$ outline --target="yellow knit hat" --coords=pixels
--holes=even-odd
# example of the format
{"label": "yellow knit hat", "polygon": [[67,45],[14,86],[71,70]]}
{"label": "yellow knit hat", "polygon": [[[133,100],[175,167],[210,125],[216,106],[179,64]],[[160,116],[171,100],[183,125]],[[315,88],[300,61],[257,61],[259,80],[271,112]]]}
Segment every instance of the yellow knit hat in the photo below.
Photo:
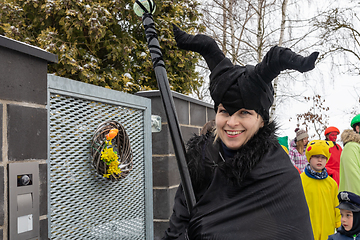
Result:
{"label": "yellow knit hat", "polygon": [[331,154],[328,149],[334,146],[333,142],[329,141],[321,140],[313,140],[307,145],[306,152],[306,156],[309,163],[311,156],[316,155],[323,155],[327,157],[327,159],[328,161],[331,155]]}

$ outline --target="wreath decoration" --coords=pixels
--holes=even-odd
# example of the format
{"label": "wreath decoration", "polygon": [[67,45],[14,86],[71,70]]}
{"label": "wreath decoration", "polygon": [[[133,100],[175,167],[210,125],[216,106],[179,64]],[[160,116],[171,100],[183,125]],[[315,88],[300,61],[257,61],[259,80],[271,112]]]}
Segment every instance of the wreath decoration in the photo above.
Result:
{"label": "wreath decoration", "polygon": [[132,159],[133,157],[128,136],[125,130],[121,124],[115,121],[108,121],[99,125],[94,134],[91,141],[91,148],[92,166],[96,169],[97,173],[108,179],[112,181],[118,181],[126,177],[133,168],[133,164]]}

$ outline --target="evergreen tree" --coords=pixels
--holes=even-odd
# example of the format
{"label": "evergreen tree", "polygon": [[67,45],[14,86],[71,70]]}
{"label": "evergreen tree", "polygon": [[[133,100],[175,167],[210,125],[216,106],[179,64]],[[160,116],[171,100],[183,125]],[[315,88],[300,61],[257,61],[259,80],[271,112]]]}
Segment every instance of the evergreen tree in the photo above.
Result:
{"label": "evergreen tree", "polygon": [[[8,1],[0,2],[0,34],[10,38],[36,46],[58,55],[59,63],[49,65],[48,72],[60,76],[113,89],[132,93],[142,90],[157,89],[157,84],[141,20],[133,11],[133,2],[118,0],[28,0]],[[171,24],[175,23],[190,32],[198,32],[204,30],[197,22],[199,14],[197,10],[198,4],[196,0],[182,0],[180,1],[172,1],[156,2],[157,8],[154,14],[154,19],[168,74],[168,77],[172,90],[186,94],[190,93],[198,88],[202,84],[198,75],[195,70],[195,64],[200,56],[193,53],[178,50],[172,32]]]}

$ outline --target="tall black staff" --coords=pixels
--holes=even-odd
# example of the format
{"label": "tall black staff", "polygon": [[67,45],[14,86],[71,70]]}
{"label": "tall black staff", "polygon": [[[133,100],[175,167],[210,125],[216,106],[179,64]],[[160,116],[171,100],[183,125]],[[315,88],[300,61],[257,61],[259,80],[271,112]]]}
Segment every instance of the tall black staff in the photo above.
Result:
{"label": "tall black staff", "polygon": [[170,89],[166,71],[159,43],[158,41],[152,14],[155,10],[155,4],[150,0],[141,0],[143,1],[136,0],[134,6],[134,10],[137,15],[142,17],[143,25],[144,27],[148,45],[150,52],[157,81],[158,86],[167,118],[170,132],[174,148],[180,174],[182,184],[189,212],[190,212],[196,202],[194,193],[189,173],[186,162],[185,152],[185,148],[176,112],[175,107]]}

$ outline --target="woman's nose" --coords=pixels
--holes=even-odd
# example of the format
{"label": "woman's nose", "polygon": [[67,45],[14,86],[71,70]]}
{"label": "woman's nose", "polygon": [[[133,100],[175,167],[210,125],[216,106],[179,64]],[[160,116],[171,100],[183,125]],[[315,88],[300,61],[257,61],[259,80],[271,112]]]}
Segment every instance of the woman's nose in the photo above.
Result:
{"label": "woman's nose", "polygon": [[236,116],[234,114],[230,116],[229,117],[229,118],[227,122],[227,124],[231,127],[237,126],[239,123],[239,122]]}

